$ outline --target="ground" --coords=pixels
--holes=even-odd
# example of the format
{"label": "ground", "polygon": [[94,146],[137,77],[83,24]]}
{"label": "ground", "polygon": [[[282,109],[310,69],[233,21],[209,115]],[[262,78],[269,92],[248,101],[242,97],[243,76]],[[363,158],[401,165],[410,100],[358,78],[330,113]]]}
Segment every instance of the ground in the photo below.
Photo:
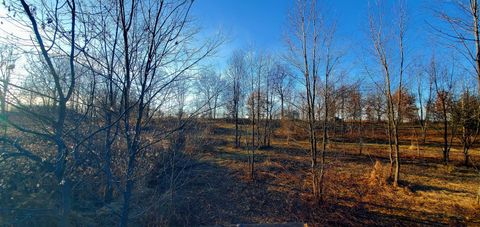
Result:
{"label": "ground", "polygon": [[[248,151],[242,148],[233,149],[233,124],[220,121],[213,122],[210,137],[210,144],[205,146],[198,157],[198,165],[189,172],[191,179],[179,193],[182,199],[177,205],[176,220],[180,223],[190,225],[208,225],[244,223],[271,223],[304,222],[333,225],[480,225],[480,207],[477,203],[477,193],[480,183],[479,171],[474,167],[465,167],[461,165],[463,156],[459,149],[452,150],[450,165],[444,165],[441,161],[441,148],[433,145],[413,146],[407,138],[405,144],[401,148],[401,178],[400,187],[394,188],[385,180],[389,171],[388,146],[374,143],[364,143],[360,154],[359,145],[353,142],[333,142],[329,145],[326,160],[325,198],[320,204],[313,204],[310,190],[309,165],[307,142],[284,137],[277,127],[271,148],[256,150],[255,180],[250,180],[248,163]],[[471,152],[473,161],[480,160],[479,150],[475,149]]]}

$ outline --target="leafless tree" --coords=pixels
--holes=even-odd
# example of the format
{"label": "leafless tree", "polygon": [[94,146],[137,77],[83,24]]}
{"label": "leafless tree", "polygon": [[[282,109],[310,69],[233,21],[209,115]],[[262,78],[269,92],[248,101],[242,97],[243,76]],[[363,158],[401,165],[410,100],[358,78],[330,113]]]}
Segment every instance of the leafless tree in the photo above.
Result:
{"label": "leafless tree", "polygon": [[[46,158],[39,152],[29,148],[25,148],[23,144],[17,140],[13,140],[8,136],[2,136],[2,141],[9,144],[16,149],[16,153],[8,151],[7,156],[23,156],[39,164],[49,171],[54,173],[60,194],[59,207],[60,225],[64,226],[68,225],[68,218],[71,208],[71,196],[72,184],[71,179],[66,172],[69,168],[70,162],[70,154],[75,151],[71,137],[76,128],[68,123],[69,113],[69,104],[76,89],[78,80],[77,69],[75,57],[80,52],[78,47],[85,43],[89,36],[85,36],[84,39],[78,38],[77,32],[85,27],[85,23],[78,21],[79,14],[78,3],[74,0],[65,2],[63,6],[59,6],[59,1],[53,1],[51,5],[41,1],[32,3],[22,0],[17,3],[10,3],[14,14],[18,13],[22,15],[17,20],[24,26],[31,30],[33,45],[38,52],[31,54],[39,59],[46,71],[46,77],[53,82],[51,89],[53,95],[49,95],[17,85],[10,84],[10,87],[15,87],[16,89],[33,93],[46,99],[50,99],[54,105],[51,114],[45,115],[24,104],[18,96],[8,101],[9,105],[21,111],[27,118],[29,122],[35,122],[43,127],[32,127],[26,122],[19,123],[8,120],[8,124],[24,135],[33,135],[45,142],[55,144],[55,157],[53,161],[42,161]],[[46,21],[41,21],[47,16]],[[46,15],[39,15],[46,12]]]}
{"label": "leafless tree", "polygon": [[208,118],[215,119],[217,116],[217,110],[220,105],[220,96],[224,90],[224,80],[222,79],[220,74],[213,71],[205,69],[201,71],[199,76],[196,80],[196,84],[195,85],[196,89],[196,93],[198,93],[199,97],[200,105],[204,105],[206,102],[206,113]]}
{"label": "leafless tree", "polygon": [[[146,110],[159,94],[169,91],[170,87],[182,78],[203,59],[212,54],[221,42],[217,39],[208,42],[196,48],[189,46],[188,43],[197,32],[195,29],[190,29],[191,25],[188,16],[193,2],[188,0],[182,1],[161,1],[147,2],[118,0],[117,8],[121,38],[121,53],[123,57],[121,74],[122,78],[122,102],[121,112],[123,112],[123,137],[125,138],[128,158],[125,175],[125,186],[123,194],[123,203],[120,225],[126,226],[129,219],[129,212],[131,199],[134,188],[138,156],[154,143],[145,141],[144,134],[145,124],[150,121],[146,117]],[[154,137],[160,138],[167,132],[159,132]],[[158,79],[162,82],[152,86]],[[151,90],[151,96],[146,96]]]}
{"label": "leafless tree", "polygon": [[[327,146],[328,127],[327,125],[329,109],[328,110],[330,78],[340,57],[334,53],[333,47],[335,28],[335,24],[328,23],[320,12],[316,1],[298,0],[294,11],[292,11],[290,23],[291,33],[288,37],[287,41],[290,54],[287,58],[294,68],[303,74],[305,90],[307,119],[309,135],[312,187],[312,191],[316,201],[322,200],[323,196],[323,182],[325,158],[325,154]],[[319,83],[321,73],[324,77],[324,104],[323,108],[324,112],[324,116],[322,130],[322,148],[320,155],[320,165],[318,159],[317,137],[315,129],[317,124],[316,108]]]}
{"label": "leafless tree", "polygon": [[[395,37],[398,42],[395,48],[398,56],[398,73],[394,73],[392,54],[389,52],[388,41],[390,37],[386,37],[384,22],[384,13],[380,1],[377,1],[377,14],[375,15],[371,12],[369,16],[370,29],[370,33],[374,48],[375,56],[381,67],[385,78],[385,94],[387,98],[387,106],[388,132],[390,152],[391,169],[392,171],[394,166],[393,177],[393,185],[398,186],[400,171],[400,151],[398,130],[401,117],[400,114],[400,110],[395,112],[394,108],[400,106],[400,102],[402,99],[401,92],[398,93],[399,97],[397,99],[398,103],[394,104],[394,99],[392,91],[392,77],[396,75],[398,78],[398,84],[397,89],[402,91],[402,84],[405,67],[405,49],[406,21],[407,17],[404,3],[401,1],[398,14],[398,20],[394,20],[395,26]],[[392,158],[392,147],[394,150],[395,158]],[[393,138],[393,147],[391,144],[392,136]]]}
{"label": "leafless tree", "polygon": [[292,81],[290,73],[288,68],[280,63],[276,63],[273,70],[272,74],[273,76],[272,81],[272,85],[273,89],[278,96],[280,103],[280,117],[283,119],[285,115],[285,100],[288,93],[291,92]]}
{"label": "leafless tree", "polygon": [[227,105],[228,111],[233,118],[235,122],[235,146],[236,148],[240,147],[240,142],[239,121],[241,110],[242,100],[244,95],[245,89],[243,85],[243,82],[246,76],[246,71],[245,54],[240,51],[236,51],[230,59],[227,74],[231,82],[232,92],[231,97],[227,97]]}
{"label": "leafless tree", "polygon": [[443,147],[442,148],[443,158],[443,162],[448,165],[449,161],[449,156],[454,136],[456,133],[456,127],[455,122],[451,122],[451,117],[453,106],[454,96],[453,92],[454,86],[454,82],[453,78],[454,72],[454,67],[449,71],[446,66],[440,67],[436,61],[435,57],[432,57],[429,73],[433,80],[434,87],[435,93],[435,98],[432,104],[433,115],[437,121],[441,122],[442,128]]}
{"label": "leafless tree", "polygon": [[432,25],[433,29],[449,41],[452,41],[447,44],[457,50],[461,55],[465,57],[472,67],[475,76],[477,81],[477,87],[478,95],[480,95],[480,42],[479,19],[479,7],[478,0],[471,0],[467,1],[457,0],[452,1],[443,1],[438,4],[439,7],[433,8],[435,14],[441,23],[437,26]]}
{"label": "leafless tree", "polygon": [[[318,58],[317,54],[319,42],[318,37],[318,29],[319,23],[316,11],[315,1],[297,1],[296,9],[292,13],[291,18],[292,36],[293,38],[288,40],[289,48],[293,56],[289,60],[304,76],[305,83],[304,83],[306,95],[306,105],[308,124],[310,152],[312,187],[312,191],[316,201],[318,201],[320,197],[318,166],[317,156],[318,152],[317,143],[317,136],[315,130],[316,125],[315,106],[316,91],[318,76]],[[302,55],[302,60],[298,60],[294,57],[299,53]]]}
{"label": "leafless tree", "polygon": [[478,98],[473,94],[472,95],[468,87],[464,87],[463,91],[458,100],[456,100],[454,104],[452,116],[452,121],[458,122],[460,132],[456,134],[461,143],[463,148],[464,160],[464,165],[468,167],[470,158],[469,151],[472,146],[476,143],[479,133],[479,129],[478,124],[479,114],[477,106],[480,105]]}
{"label": "leafless tree", "polygon": [[251,131],[251,139],[249,148],[250,152],[250,157],[249,161],[250,165],[250,176],[253,181],[255,178],[255,172],[254,168],[255,164],[255,153],[261,145],[261,130],[260,126],[262,118],[262,110],[264,110],[267,100],[266,94],[263,90],[262,83],[268,74],[268,59],[266,55],[261,53],[250,52],[247,57],[247,70],[248,82],[250,86],[249,94],[247,102],[250,121]]}
{"label": "leafless tree", "polygon": [[2,83],[1,94],[1,102],[0,106],[2,126],[3,130],[3,136],[6,136],[7,130],[7,126],[6,122],[8,117],[7,114],[7,97],[11,78],[11,74],[15,66],[15,61],[19,58],[15,55],[13,46],[2,45],[0,48],[0,79]]}
{"label": "leafless tree", "polygon": [[[416,81],[417,85],[416,90],[416,94],[418,101],[419,117],[418,121],[422,132],[422,144],[426,143],[427,132],[431,118],[432,93],[433,91],[433,82],[432,77],[428,76],[428,70],[426,70],[424,66],[417,66],[415,74],[416,74]],[[425,86],[425,81],[427,82],[427,86]],[[427,95],[424,94],[426,89]]]}
{"label": "leafless tree", "polygon": [[[444,1],[443,4],[438,4],[442,8],[433,10],[437,16],[446,26],[432,26],[435,30],[448,40],[448,46],[450,46],[457,50],[466,59],[469,64],[467,71],[471,72],[476,77],[477,83],[477,96],[480,96],[480,37],[479,24],[480,14],[478,0],[471,0],[467,1],[457,0],[452,1]],[[449,150],[445,150],[449,146],[444,145],[444,152]],[[448,162],[448,157],[444,157],[444,161]],[[480,193],[477,199],[477,201],[480,201]],[[480,105],[478,107],[480,111]]]}
{"label": "leafless tree", "polygon": [[367,119],[371,122],[380,122],[385,114],[385,104],[384,97],[381,92],[371,91],[367,94],[367,95],[365,103],[366,102],[365,112],[367,116]]}

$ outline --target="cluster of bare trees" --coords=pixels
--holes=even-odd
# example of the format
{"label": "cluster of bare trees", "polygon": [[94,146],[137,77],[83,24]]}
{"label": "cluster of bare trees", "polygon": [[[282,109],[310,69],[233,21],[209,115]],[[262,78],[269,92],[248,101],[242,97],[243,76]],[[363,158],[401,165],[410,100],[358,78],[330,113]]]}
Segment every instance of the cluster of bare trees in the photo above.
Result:
{"label": "cluster of bare trees", "polygon": [[[400,181],[401,151],[400,130],[411,126],[422,145],[427,145],[429,128],[438,128],[442,133],[441,150],[445,164],[449,163],[450,151],[456,140],[462,145],[466,165],[470,165],[469,150],[475,146],[480,129],[480,41],[478,27],[478,5],[477,0],[449,2],[459,11],[448,14],[441,9],[434,11],[441,23],[431,26],[434,34],[445,37],[446,43],[468,61],[445,57],[440,60],[434,53],[428,61],[417,60],[415,65],[410,64],[413,58],[407,55],[408,11],[404,2],[399,2],[396,12],[390,13],[379,1],[368,10],[368,44],[371,60],[364,70],[369,79],[347,83],[340,63],[346,53],[339,47],[336,30],[338,25],[327,17],[320,2],[313,0],[299,0],[291,13],[286,40],[287,53],[275,55],[255,50],[233,52],[223,72],[203,65],[202,61],[215,53],[222,42],[221,38],[199,41],[196,35],[198,31],[189,16],[193,1],[83,0],[30,1],[22,0],[3,3],[9,8],[9,19],[30,34],[29,38],[9,37],[5,46],[0,49],[1,119],[2,126],[0,168],[5,177],[0,183],[2,190],[23,194],[22,203],[11,201],[9,193],[1,193],[0,202],[10,207],[9,214],[28,216],[43,212],[56,216],[61,226],[72,224],[71,215],[85,205],[78,202],[86,197],[115,216],[115,222],[122,226],[140,218],[168,195],[172,197],[182,164],[179,160],[189,136],[186,131],[193,118],[204,119],[227,118],[235,125],[233,147],[248,150],[248,167],[251,179],[255,180],[255,154],[259,149],[270,147],[278,122],[301,121],[308,136],[311,188],[316,203],[324,198],[324,178],[328,165],[325,158],[331,142],[345,135],[357,136],[361,154],[365,128],[379,124],[385,129],[389,154],[391,183],[397,187]],[[170,190],[156,189],[152,192],[156,197],[143,205],[137,192],[144,190],[147,174],[167,171]],[[27,206],[34,199],[27,196],[32,191],[43,191],[52,203],[33,209]],[[10,79],[21,53],[26,63],[21,81]],[[468,83],[473,80],[466,75],[472,75],[479,85]],[[11,221],[17,218],[2,218],[0,212],[0,221]],[[356,126],[347,130],[345,121]],[[12,169],[35,180],[29,181]],[[20,182],[32,188],[19,188]]]}
{"label": "cluster of bare trees", "polygon": [[[255,151],[261,148],[270,147],[273,134],[273,120],[285,117],[286,108],[291,105],[286,103],[290,96],[291,92],[290,87],[292,79],[289,69],[286,66],[273,56],[261,53],[237,51],[230,58],[228,67],[226,74],[229,79],[230,92],[224,93],[225,111],[226,116],[234,119],[235,129],[235,142],[234,146],[238,148],[243,146],[250,152],[249,161],[249,165],[251,178],[254,179],[255,156]],[[244,127],[245,125],[249,125],[248,129]],[[242,138],[246,141],[242,144]]]}
{"label": "cluster of bare trees", "polygon": [[[2,52],[2,121],[12,129],[2,135],[2,168],[5,161],[30,164],[23,167],[30,170],[34,167],[48,179],[53,175],[54,181],[38,181],[37,188],[47,188],[46,194],[52,193],[53,206],[44,209],[58,214],[58,223],[63,226],[71,225],[72,209],[78,205],[79,189],[99,193],[93,196],[105,207],[109,207],[121,226],[125,226],[134,218],[139,216],[150,208],[146,206],[132,214],[132,203],[139,188],[135,186],[152,170],[155,158],[176,150],[171,147],[162,148],[172,136],[180,136],[190,118],[203,110],[202,106],[186,114],[182,114],[185,103],[185,87],[197,73],[199,63],[213,53],[221,43],[220,39],[207,40],[197,45],[190,44],[198,31],[188,18],[193,1],[81,1],[77,0],[61,1],[22,1],[5,2],[9,10],[9,19],[31,33],[31,41],[11,39],[6,41],[20,46],[28,64],[23,84],[8,78],[13,67],[11,52]],[[210,109],[217,105],[219,84],[201,90],[208,98],[202,102]],[[178,117],[178,123],[162,125],[157,119],[166,113]],[[18,200],[11,209],[20,215],[27,211]],[[6,118],[5,105],[16,118]],[[121,205],[113,207],[112,203],[120,201]],[[43,212],[40,208],[29,213]],[[3,53],[11,54],[3,59]],[[177,145],[183,141],[176,138]],[[215,116],[215,112],[208,114]]]}
{"label": "cluster of bare trees", "polygon": [[[443,162],[448,165],[451,148],[455,141],[462,145],[465,158],[465,165],[469,164],[468,150],[477,140],[478,132],[478,96],[471,92],[479,88],[471,85],[472,78],[464,75],[473,74],[478,82],[479,49],[477,1],[462,2],[464,1],[446,2],[457,8],[460,14],[452,15],[445,13],[448,6],[434,13],[439,16],[438,27],[431,25],[433,35],[446,37],[448,42],[453,39],[454,43],[446,42],[454,49],[449,49],[450,53],[466,57],[467,63],[464,68],[457,67],[465,60],[442,58],[443,63],[440,65],[433,52],[431,60],[424,62],[407,55],[408,13],[406,3],[402,1],[395,3],[394,12],[386,11],[389,7],[378,1],[369,9],[369,37],[371,45],[372,60],[365,73],[373,79],[373,87],[355,84],[341,84],[338,79],[331,79],[345,76],[337,69],[342,52],[335,44],[335,24],[328,20],[322,12],[317,1],[298,1],[290,17],[290,32],[287,37],[287,45],[289,52],[282,60],[288,65],[294,81],[297,85],[291,95],[294,101],[296,95],[302,101],[300,106],[294,105],[308,125],[311,164],[312,190],[315,198],[321,200],[325,159],[329,135],[335,135],[336,120],[358,122],[358,143],[362,144],[362,120],[373,122],[384,122],[387,133],[387,141],[390,153],[390,177],[393,185],[398,186],[400,179],[401,151],[400,130],[406,127],[413,127],[415,137],[426,145],[428,128],[433,127],[442,130],[442,148]],[[468,81],[462,85],[455,83],[458,78]],[[442,21],[450,27],[446,31],[442,26]],[[319,140],[323,141],[321,149],[317,148]],[[280,106],[284,105],[280,92]],[[421,133],[416,132],[416,127],[420,128]],[[280,116],[284,116],[283,107]],[[416,83],[416,88],[409,85]],[[411,61],[416,61],[414,66]]]}
{"label": "cluster of bare trees", "polygon": [[[335,53],[333,44],[335,36],[335,24],[328,21],[325,18],[320,12],[316,1],[299,1],[296,10],[292,12],[292,18],[291,23],[292,35],[288,40],[290,53],[289,61],[295,69],[299,70],[304,77],[307,117],[309,135],[312,183],[312,190],[315,200],[321,200],[323,196],[323,180],[325,165],[325,153],[327,148],[328,138],[328,129],[327,124],[329,117],[330,83],[330,79],[339,60],[339,55]],[[317,108],[323,110],[322,127],[322,147],[320,151],[320,163],[318,163],[319,154],[317,146],[317,142],[318,138],[316,130],[318,117]],[[318,105],[317,97],[323,97],[323,103]],[[323,86],[320,84],[323,78]],[[323,92],[318,91],[323,88]]]}

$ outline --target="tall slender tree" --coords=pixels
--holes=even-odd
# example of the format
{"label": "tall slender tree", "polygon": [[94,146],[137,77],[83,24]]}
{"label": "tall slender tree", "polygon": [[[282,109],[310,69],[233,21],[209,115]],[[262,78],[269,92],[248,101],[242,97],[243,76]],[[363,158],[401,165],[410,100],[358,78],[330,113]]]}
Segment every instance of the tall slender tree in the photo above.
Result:
{"label": "tall slender tree", "polygon": [[395,24],[394,34],[396,34],[395,38],[398,42],[395,46],[392,51],[397,52],[398,58],[398,72],[394,74],[394,68],[392,65],[393,60],[391,57],[387,34],[385,31],[384,22],[384,13],[380,1],[377,1],[377,13],[370,12],[369,20],[370,26],[370,33],[376,60],[377,60],[383,72],[385,84],[384,84],[387,103],[387,128],[389,140],[391,175],[393,171],[393,185],[398,186],[400,171],[400,156],[399,133],[399,127],[401,116],[400,111],[395,111],[395,106],[399,107],[402,99],[401,92],[398,93],[397,102],[396,104],[395,101],[392,90],[392,81],[394,76],[397,75],[398,84],[397,89],[402,91],[403,83],[403,77],[405,69],[405,51],[406,21],[407,17],[404,2],[400,2],[400,5],[398,13],[398,20],[394,20]]}

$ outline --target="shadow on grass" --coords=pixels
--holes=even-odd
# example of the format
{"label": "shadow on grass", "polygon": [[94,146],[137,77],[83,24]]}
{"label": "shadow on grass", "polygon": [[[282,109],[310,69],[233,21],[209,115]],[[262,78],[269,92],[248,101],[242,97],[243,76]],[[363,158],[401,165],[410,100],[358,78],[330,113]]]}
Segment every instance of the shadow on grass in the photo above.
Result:
{"label": "shadow on grass", "polygon": [[[354,206],[341,205],[344,203],[329,202],[319,206],[311,206],[305,196],[309,189],[298,184],[286,183],[277,180],[283,172],[290,172],[296,174],[303,169],[308,168],[309,163],[305,161],[309,154],[305,148],[274,146],[270,148],[261,150],[261,154],[257,156],[257,162],[276,162],[267,167],[260,168],[263,172],[259,171],[259,178],[256,182],[252,182],[245,176],[247,165],[245,165],[245,171],[233,170],[228,166],[216,164],[207,160],[190,174],[191,182],[182,191],[182,204],[177,207],[181,210],[177,214],[185,218],[181,225],[224,225],[240,223],[267,223],[300,222],[319,223],[323,225],[343,225],[352,226],[370,225],[379,226],[446,225],[454,223],[454,225],[465,225],[461,217],[454,217],[439,213],[418,211],[413,208],[404,208],[391,205],[367,203],[360,201],[355,197],[349,198],[349,203]],[[326,153],[327,159],[337,159],[342,162],[370,166],[377,159],[389,164],[388,154],[384,152],[371,152],[360,155],[356,153],[344,152],[337,149]],[[244,164],[248,163],[248,153],[221,151],[211,151],[212,156],[216,159],[227,160]],[[439,163],[428,163],[434,159],[403,158],[404,164],[431,168]],[[420,191],[434,191],[449,190],[441,187],[411,184],[404,182],[413,192]],[[466,193],[462,191],[450,190],[451,193]]]}
{"label": "shadow on grass", "polygon": [[456,193],[469,194],[473,196],[474,196],[474,194],[468,191],[464,190],[460,190],[450,189],[445,187],[441,187],[429,185],[420,184],[410,183],[406,183],[406,186],[413,192],[426,191],[424,192],[431,191],[436,191],[440,192],[442,191],[450,193]]}
{"label": "shadow on grass", "polygon": [[[263,174],[254,182],[250,181],[244,174],[246,171],[241,172],[204,160],[191,171],[188,176],[191,181],[177,192],[176,219],[173,225],[199,226],[204,225],[227,225],[231,224],[303,222],[316,223],[323,225],[370,225],[381,226],[404,225],[408,226],[415,225],[446,225],[450,223],[463,224],[463,219],[440,214],[417,211],[412,209],[366,203],[358,201],[354,197],[347,199],[355,205],[353,207],[331,202],[327,202],[319,206],[311,206],[305,196],[307,192],[300,188],[295,188],[295,185],[278,185],[272,176]],[[422,186],[414,186],[414,190],[444,190],[440,188]],[[392,212],[380,213],[378,207]]]}
{"label": "shadow on grass", "polygon": [[257,182],[252,182],[247,179],[242,174],[219,165],[205,161],[201,161],[203,162],[190,172],[187,177],[191,180],[177,192],[176,205],[176,221],[172,224],[181,226],[222,225],[240,223],[281,222],[296,221],[295,211],[290,203],[296,200],[287,192],[269,191],[268,185]]}
{"label": "shadow on grass", "polygon": [[[247,150],[239,151],[230,151],[218,150],[212,153],[217,157],[215,158],[219,158],[223,160],[236,161],[244,162],[248,162],[248,160],[251,154],[249,153],[252,152]],[[258,150],[256,151],[255,152],[255,161],[258,162],[262,162],[265,160],[266,156],[267,155],[259,154]]]}

